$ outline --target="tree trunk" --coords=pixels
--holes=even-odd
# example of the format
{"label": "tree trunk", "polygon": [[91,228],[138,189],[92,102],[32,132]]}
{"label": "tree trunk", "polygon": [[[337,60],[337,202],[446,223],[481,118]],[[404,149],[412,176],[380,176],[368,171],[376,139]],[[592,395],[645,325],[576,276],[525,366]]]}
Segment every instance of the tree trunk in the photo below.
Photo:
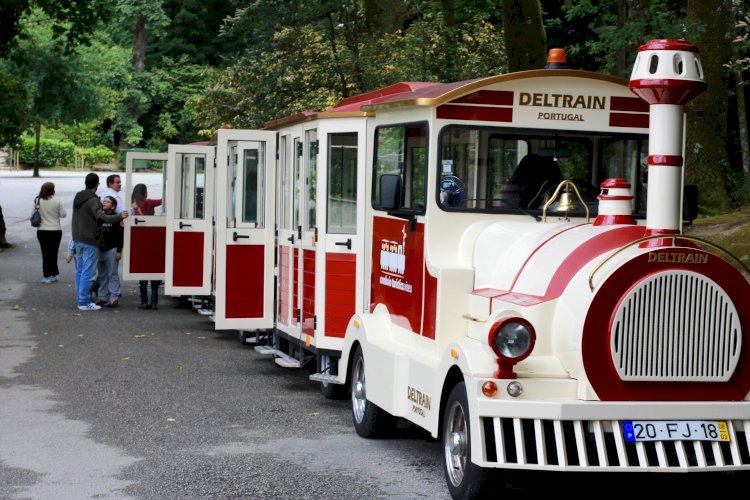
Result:
{"label": "tree trunk", "polygon": [[[617,25],[618,30],[622,30],[626,25],[633,23],[639,23],[643,21],[644,13],[648,11],[642,4],[642,0],[619,0]],[[616,56],[615,75],[625,78],[629,77],[634,55],[638,53],[638,49],[643,40],[637,40],[629,39],[626,47],[616,51]]]}
{"label": "tree trunk", "polygon": [[725,64],[730,61],[734,27],[732,20],[731,0],[689,0],[687,14],[690,25],[700,22],[707,28],[703,31],[693,30],[693,37],[690,41],[699,48],[705,77],[708,87],[706,92],[686,107],[687,115],[685,166],[685,183],[698,185],[701,206],[714,211],[724,211],[729,207],[726,183],[726,173],[729,168],[727,148],[728,88],[734,87]]}
{"label": "tree trunk", "polygon": [[746,110],[745,87],[744,82],[742,78],[741,71],[736,71],[735,76],[737,87],[736,93],[737,99],[737,107],[739,126],[739,132],[744,180],[745,194],[746,199],[750,194],[750,142],[748,134],[747,114]]}
{"label": "tree trunk", "polygon": [[34,127],[35,133],[35,140],[33,168],[33,177],[39,177],[39,160],[40,152],[41,130],[41,124],[37,123]]}
{"label": "tree trunk", "polygon": [[542,19],[541,8],[539,0],[504,0],[504,27],[506,51],[508,62],[508,70],[512,72],[531,69],[543,68],[546,61],[546,47],[547,41]]}
{"label": "tree trunk", "polygon": [[445,42],[443,48],[444,55],[443,74],[442,81],[449,82],[460,80],[457,67],[456,52],[456,44],[455,10],[453,0],[442,0],[442,7],[445,25],[443,38]]}
{"label": "tree trunk", "polygon": [[132,53],[132,60],[134,73],[142,73],[145,69],[145,53],[148,34],[147,23],[147,18],[144,16],[139,16],[136,20],[134,31],[134,41]]}

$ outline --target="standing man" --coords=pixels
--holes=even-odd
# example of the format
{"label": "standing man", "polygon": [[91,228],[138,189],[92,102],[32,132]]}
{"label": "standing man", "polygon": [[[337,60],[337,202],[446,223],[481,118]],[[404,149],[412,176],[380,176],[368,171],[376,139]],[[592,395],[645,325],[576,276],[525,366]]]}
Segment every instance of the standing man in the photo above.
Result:
{"label": "standing man", "polygon": [[100,196],[100,199],[103,203],[106,196],[112,196],[116,202],[115,214],[119,214],[124,210],[125,205],[120,195],[122,185],[120,175],[116,174],[111,174],[106,178],[107,187]]}
{"label": "standing man", "polygon": [[99,244],[97,233],[98,220],[111,223],[118,223],[129,215],[128,210],[123,210],[121,214],[113,214],[109,215],[104,212],[102,204],[96,193],[99,183],[99,176],[94,173],[88,173],[85,179],[85,189],[77,193],[73,201],[72,234],[76,263],[76,280],[77,304],[79,310],[97,310],[102,308],[91,301],[91,290],[99,258]]}

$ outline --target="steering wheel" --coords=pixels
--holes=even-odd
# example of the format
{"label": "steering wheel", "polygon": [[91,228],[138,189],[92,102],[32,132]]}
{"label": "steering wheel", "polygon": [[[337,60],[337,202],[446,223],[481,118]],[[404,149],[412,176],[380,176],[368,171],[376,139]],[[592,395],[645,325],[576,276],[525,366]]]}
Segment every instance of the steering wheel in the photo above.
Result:
{"label": "steering wheel", "polygon": [[464,206],[465,200],[465,184],[461,179],[455,176],[450,175],[442,178],[440,182],[440,201],[443,206],[448,207],[460,207]]}

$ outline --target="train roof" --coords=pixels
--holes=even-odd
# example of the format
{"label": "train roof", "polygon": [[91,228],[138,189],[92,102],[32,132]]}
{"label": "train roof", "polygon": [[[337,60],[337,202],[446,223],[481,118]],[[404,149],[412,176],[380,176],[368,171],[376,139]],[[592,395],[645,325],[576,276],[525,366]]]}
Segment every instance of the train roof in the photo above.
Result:
{"label": "train roof", "polygon": [[332,108],[319,112],[301,112],[268,122],[265,128],[273,129],[315,119],[374,116],[377,111],[406,107],[434,107],[489,86],[501,83],[524,79],[552,77],[569,77],[599,80],[627,87],[629,83],[626,79],[604,74],[580,70],[562,69],[541,69],[523,71],[448,83],[424,82],[400,82],[372,91],[343,99]]}

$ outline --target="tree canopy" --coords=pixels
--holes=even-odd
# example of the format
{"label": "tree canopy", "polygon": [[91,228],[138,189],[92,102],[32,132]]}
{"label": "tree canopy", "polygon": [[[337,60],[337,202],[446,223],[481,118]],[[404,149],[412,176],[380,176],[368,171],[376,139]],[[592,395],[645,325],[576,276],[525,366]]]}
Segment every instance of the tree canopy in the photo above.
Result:
{"label": "tree canopy", "polygon": [[[571,67],[627,77],[639,46],[650,38],[688,38],[701,48],[711,90],[690,107],[686,178],[702,187],[707,205],[718,208],[741,203],[748,197],[742,181],[750,166],[744,94],[750,44],[741,38],[748,11],[747,0],[503,0],[146,0],[6,0],[0,4],[0,87],[19,99],[3,103],[7,120],[0,128],[5,143],[37,124],[41,134],[53,129],[79,143],[104,144],[116,151],[125,146],[164,150],[169,143],[189,143],[208,136],[221,126],[261,127],[270,120],[301,111],[326,109],[341,99],[400,81],[450,82],[542,66],[548,48],[564,47]],[[45,93],[45,81],[61,86],[58,92]],[[41,75],[43,62],[59,77]],[[45,48],[32,46],[42,39]]]}

